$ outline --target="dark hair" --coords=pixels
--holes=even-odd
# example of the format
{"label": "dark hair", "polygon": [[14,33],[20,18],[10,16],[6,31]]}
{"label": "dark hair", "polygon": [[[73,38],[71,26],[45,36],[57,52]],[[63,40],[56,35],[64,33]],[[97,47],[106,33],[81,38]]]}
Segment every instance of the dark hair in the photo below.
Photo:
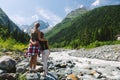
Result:
{"label": "dark hair", "polygon": [[40,34],[41,38],[45,37],[44,36],[44,33],[42,31]]}

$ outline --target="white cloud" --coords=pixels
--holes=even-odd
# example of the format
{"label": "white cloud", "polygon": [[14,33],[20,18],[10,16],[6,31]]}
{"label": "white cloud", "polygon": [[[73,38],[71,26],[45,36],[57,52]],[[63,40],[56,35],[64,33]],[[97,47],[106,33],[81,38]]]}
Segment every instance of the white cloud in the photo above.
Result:
{"label": "white cloud", "polygon": [[62,18],[51,12],[42,8],[38,8],[37,11],[40,16],[49,21],[53,24],[51,25],[54,25],[58,23],[62,20]]}
{"label": "white cloud", "polygon": [[33,23],[35,21],[39,19],[39,16],[36,14],[32,16],[28,17],[25,17],[18,14],[16,14],[11,16],[10,15],[10,19],[15,23],[20,26],[21,25],[25,25],[23,24],[28,25],[29,25]]}
{"label": "white cloud", "polygon": [[100,0],[97,0],[90,5],[94,6],[98,6],[100,4]]}
{"label": "white cloud", "polygon": [[64,9],[66,13],[67,14],[73,10],[73,9],[69,7],[65,7]]}
{"label": "white cloud", "polygon": [[37,13],[31,16],[25,17],[27,16],[23,16],[19,14],[12,15],[11,14],[10,19],[18,25],[23,25],[23,24],[27,25],[25,24],[29,25],[33,23],[35,21],[39,20],[41,16],[43,18],[41,19],[47,20],[45,21],[51,23],[49,24],[53,26],[63,20],[61,19],[63,18],[61,18],[53,13],[47,10],[40,8],[38,10],[37,8]]}
{"label": "white cloud", "polygon": [[32,16],[32,19],[36,21],[39,20],[39,16],[36,14]]}

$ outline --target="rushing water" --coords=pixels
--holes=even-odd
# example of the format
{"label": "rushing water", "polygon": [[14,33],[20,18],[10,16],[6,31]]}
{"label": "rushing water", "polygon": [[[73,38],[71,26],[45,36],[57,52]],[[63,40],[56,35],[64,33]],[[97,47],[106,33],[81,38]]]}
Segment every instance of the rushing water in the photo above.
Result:
{"label": "rushing water", "polygon": [[77,51],[75,50],[71,50],[67,51],[55,52],[51,52],[50,57],[52,57],[54,61],[55,60],[72,60],[77,64],[75,66],[80,68],[84,68],[92,66],[96,66],[94,67],[93,68],[93,69],[99,71],[105,76],[110,79],[120,80],[120,70],[118,69],[120,66],[120,62],[116,61],[109,61],[97,59],[85,58],[80,57],[76,57],[68,55],[68,53],[71,53]]}

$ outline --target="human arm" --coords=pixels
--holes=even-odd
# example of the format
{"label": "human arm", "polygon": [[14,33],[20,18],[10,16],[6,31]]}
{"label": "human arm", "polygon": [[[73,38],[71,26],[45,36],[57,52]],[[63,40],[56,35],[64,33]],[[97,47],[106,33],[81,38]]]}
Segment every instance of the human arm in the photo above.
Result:
{"label": "human arm", "polygon": [[30,43],[34,45],[37,43],[36,41],[34,41],[36,42],[32,41],[32,39],[30,39]]}

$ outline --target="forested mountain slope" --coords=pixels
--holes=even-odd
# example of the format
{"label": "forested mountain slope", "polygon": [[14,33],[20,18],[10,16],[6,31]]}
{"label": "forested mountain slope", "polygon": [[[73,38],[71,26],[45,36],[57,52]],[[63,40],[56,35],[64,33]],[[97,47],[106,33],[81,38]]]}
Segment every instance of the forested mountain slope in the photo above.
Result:
{"label": "forested mountain slope", "polygon": [[[71,46],[75,48],[79,47],[81,45],[86,46],[84,45],[89,45],[91,43],[97,41],[95,40],[102,41],[110,41],[115,40],[115,36],[120,33],[120,5],[113,5],[109,6],[105,6],[97,8],[94,9],[86,12],[82,14],[79,14],[79,16],[71,20],[65,21],[64,20],[53,28],[47,35],[46,33],[46,37],[48,38],[50,45],[54,46],[55,47],[60,47]],[[54,34],[50,33],[51,32],[55,32]],[[60,28],[62,29],[56,29],[59,28]],[[65,27],[63,28],[60,27]]]}

